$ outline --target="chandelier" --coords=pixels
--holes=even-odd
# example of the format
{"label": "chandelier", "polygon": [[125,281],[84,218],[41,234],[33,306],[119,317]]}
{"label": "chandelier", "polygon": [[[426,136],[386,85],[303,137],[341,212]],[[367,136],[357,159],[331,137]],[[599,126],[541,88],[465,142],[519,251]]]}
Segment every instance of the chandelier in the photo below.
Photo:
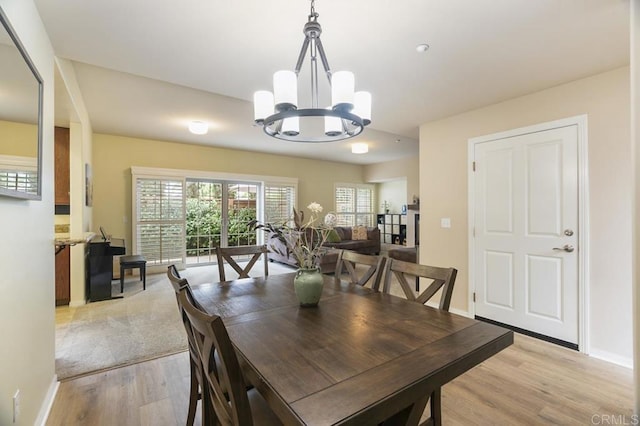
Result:
{"label": "chandelier", "polygon": [[[331,72],[329,65],[320,37],[322,30],[317,20],[319,16],[314,7],[314,0],[312,0],[308,20],[303,29],[305,36],[294,71],[284,70],[273,73],[273,93],[268,91],[258,91],[254,93],[254,121],[261,126],[267,135],[280,139],[297,142],[328,142],[346,139],[356,136],[371,122],[371,94],[363,91],[355,92],[355,81],[354,74],[348,71]],[[299,108],[297,96],[297,79],[308,50],[310,54],[311,90],[311,108]],[[322,63],[331,91],[331,106],[324,108],[319,106],[318,79],[318,57]]]}

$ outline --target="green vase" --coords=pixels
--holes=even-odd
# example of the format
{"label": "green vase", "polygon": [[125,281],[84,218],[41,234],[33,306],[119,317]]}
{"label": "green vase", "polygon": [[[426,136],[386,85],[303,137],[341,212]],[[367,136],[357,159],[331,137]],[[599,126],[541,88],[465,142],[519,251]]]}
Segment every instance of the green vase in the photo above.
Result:
{"label": "green vase", "polygon": [[317,306],[318,303],[321,297],[324,281],[323,276],[318,268],[314,268],[312,269],[300,269],[298,270],[294,279],[294,289],[301,306],[308,307]]}

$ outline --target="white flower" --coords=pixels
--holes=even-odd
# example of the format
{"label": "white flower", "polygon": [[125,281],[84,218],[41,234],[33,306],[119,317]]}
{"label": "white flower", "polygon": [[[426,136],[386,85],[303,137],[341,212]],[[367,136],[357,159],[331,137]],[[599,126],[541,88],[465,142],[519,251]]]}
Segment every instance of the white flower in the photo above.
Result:
{"label": "white flower", "polygon": [[325,216],[324,221],[325,225],[332,227],[336,226],[338,220],[337,216],[333,213],[329,213]]}
{"label": "white flower", "polygon": [[318,214],[322,212],[323,211],[323,207],[319,204],[315,202],[311,202],[307,207],[312,213]]}

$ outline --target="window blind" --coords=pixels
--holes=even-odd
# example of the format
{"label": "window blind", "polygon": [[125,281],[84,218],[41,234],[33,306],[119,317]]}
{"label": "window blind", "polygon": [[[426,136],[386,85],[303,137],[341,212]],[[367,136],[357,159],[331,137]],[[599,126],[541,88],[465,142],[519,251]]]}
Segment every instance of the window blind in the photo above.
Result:
{"label": "window blind", "polygon": [[185,227],[184,180],[156,178],[137,178],[136,180],[136,234],[137,252],[146,258],[148,265],[153,266],[168,265],[174,263],[183,263],[185,254],[185,245],[184,241]]}
{"label": "window blind", "polygon": [[353,226],[357,225],[366,226],[372,226],[373,222],[373,198],[374,198],[372,185],[355,185],[351,186],[345,185],[341,185],[335,187],[335,193],[336,213],[338,220],[338,226]]}
{"label": "window blind", "polygon": [[0,155],[0,188],[18,191],[33,194],[37,193],[38,178],[37,169],[37,161],[35,157],[24,157],[18,156]]}
{"label": "window blind", "polygon": [[292,217],[294,208],[296,204],[296,185],[280,184],[272,184],[266,183],[264,189],[264,221],[267,223],[284,223],[289,221]]}
{"label": "window blind", "polygon": [[33,171],[14,171],[0,170],[0,188],[18,191],[33,194],[37,193],[37,172]]}

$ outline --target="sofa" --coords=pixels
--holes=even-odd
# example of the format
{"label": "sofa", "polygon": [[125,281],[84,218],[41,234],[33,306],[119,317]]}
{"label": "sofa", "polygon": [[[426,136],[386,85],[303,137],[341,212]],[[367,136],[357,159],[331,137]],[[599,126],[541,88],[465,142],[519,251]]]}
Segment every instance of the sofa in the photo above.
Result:
{"label": "sofa", "polygon": [[[322,273],[334,273],[339,250],[343,249],[355,251],[364,254],[379,254],[381,249],[380,232],[377,227],[366,227],[367,240],[352,240],[352,227],[333,227],[340,241],[336,239],[332,242],[326,241],[323,246],[327,250],[320,260],[319,265]],[[271,238],[271,234],[267,234],[266,238],[266,242],[268,249],[268,257],[270,261],[275,261],[293,266],[297,266],[295,258],[291,255],[285,256],[279,253],[286,253],[286,248],[282,242],[276,238]]]}
{"label": "sofa", "polygon": [[349,250],[364,254],[379,254],[381,249],[380,230],[376,227],[366,227],[367,239],[365,240],[352,240],[352,227],[335,227],[334,229],[340,238],[340,241],[334,242],[325,242],[324,247]]}

